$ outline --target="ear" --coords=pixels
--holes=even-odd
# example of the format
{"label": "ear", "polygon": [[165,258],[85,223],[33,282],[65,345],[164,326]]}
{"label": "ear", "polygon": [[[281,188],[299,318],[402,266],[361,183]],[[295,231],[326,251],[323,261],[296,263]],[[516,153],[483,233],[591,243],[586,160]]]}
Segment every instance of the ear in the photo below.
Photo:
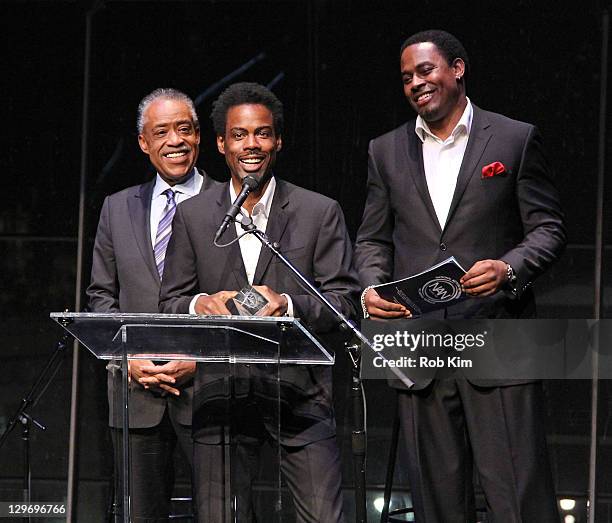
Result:
{"label": "ear", "polygon": [[216,140],[217,144],[218,151],[222,154],[225,155],[224,138],[223,136],[219,135],[218,135]]}
{"label": "ear", "polygon": [[282,137],[280,134],[276,139],[276,150],[277,152],[281,150],[282,148]]}
{"label": "ear", "polygon": [[149,151],[148,144],[143,134],[138,134],[138,139],[139,145],[141,149],[145,154],[149,154]]}
{"label": "ear", "polygon": [[195,130],[196,142],[199,146],[200,142],[201,133],[200,135],[200,129],[198,126]]}
{"label": "ear", "polygon": [[460,58],[456,58],[453,62],[451,67],[452,67],[454,73],[457,80],[461,80],[463,77],[465,73],[465,62]]}

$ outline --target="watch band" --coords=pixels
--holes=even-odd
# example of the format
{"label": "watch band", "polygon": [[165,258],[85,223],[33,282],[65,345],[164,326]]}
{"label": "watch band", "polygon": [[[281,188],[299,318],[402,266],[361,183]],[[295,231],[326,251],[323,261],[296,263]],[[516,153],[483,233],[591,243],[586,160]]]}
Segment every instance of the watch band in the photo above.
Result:
{"label": "watch band", "polygon": [[517,282],[517,277],[515,272],[513,268],[510,264],[506,263],[506,277],[507,275],[506,283],[509,288],[513,294],[517,294],[517,290],[516,286]]}
{"label": "watch band", "polygon": [[365,303],[365,297],[368,291],[375,287],[372,285],[368,286],[367,286],[361,294],[360,300],[362,308],[363,316],[364,319],[368,319],[370,315],[369,314],[367,310],[367,307]]}

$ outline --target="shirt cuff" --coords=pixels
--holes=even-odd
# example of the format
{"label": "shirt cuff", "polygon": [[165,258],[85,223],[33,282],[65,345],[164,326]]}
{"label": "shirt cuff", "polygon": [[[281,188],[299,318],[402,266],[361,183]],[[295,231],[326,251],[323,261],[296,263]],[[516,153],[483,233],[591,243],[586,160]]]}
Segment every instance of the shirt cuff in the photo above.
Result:
{"label": "shirt cuff", "polygon": [[286,297],[287,301],[287,310],[285,314],[285,316],[290,317],[294,317],[294,309],[292,300],[290,296],[289,295],[285,293],[281,293],[281,297],[282,296]]}
{"label": "shirt cuff", "polygon": [[209,294],[205,293],[200,293],[196,295],[192,298],[192,299],[189,306],[189,314],[195,315],[196,314],[195,309],[196,303],[199,297],[202,296],[206,296]]}

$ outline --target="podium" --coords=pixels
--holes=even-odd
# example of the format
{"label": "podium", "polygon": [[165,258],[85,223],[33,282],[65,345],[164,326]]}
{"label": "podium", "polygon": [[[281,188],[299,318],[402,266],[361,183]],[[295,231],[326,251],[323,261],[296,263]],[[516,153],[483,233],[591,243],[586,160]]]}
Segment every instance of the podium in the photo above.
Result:
{"label": "podium", "polygon": [[[271,505],[266,521],[283,521],[283,493],[280,465],[281,410],[283,402],[283,368],[299,369],[304,366],[334,365],[334,354],[296,318],[283,317],[203,316],[177,314],[75,313],[51,313],[51,318],[63,327],[97,358],[103,360],[120,360],[122,379],[122,427],[129,427],[129,388],[140,385],[128,383],[128,359],[167,360],[190,360],[212,364],[218,376],[221,369],[223,394],[215,396],[216,406],[223,403],[229,419],[218,436],[222,450],[223,478],[222,506],[220,520],[240,523],[242,514],[248,513],[250,507],[240,506],[245,494],[234,487],[236,470],[246,470],[237,455],[231,420],[236,412],[245,412],[237,407],[237,397],[245,397],[244,390],[236,390],[236,384],[247,384],[253,368],[260,380],[264,377],[266,406],[275,410],[276,428],[272,439],[275,443],[273,450],[273,470],[266,475],[267,479],[262,489]],[[122,521],[130,522],[130,466],[122,466]],[[123,464],[130,464],[129,447],[129,431],[123,430]]]}

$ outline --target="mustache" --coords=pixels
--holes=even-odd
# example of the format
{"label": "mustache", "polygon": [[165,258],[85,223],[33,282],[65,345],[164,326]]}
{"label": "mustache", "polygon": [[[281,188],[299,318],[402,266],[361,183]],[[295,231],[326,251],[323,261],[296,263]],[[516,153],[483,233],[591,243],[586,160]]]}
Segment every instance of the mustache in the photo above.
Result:
{"label": "mustache", "polygon": [[190,152],[191,152],[192,148],[187,146],[182,146],[184,147],[169,149],[171,150],[165,150],[163,154],[175,153]]}

